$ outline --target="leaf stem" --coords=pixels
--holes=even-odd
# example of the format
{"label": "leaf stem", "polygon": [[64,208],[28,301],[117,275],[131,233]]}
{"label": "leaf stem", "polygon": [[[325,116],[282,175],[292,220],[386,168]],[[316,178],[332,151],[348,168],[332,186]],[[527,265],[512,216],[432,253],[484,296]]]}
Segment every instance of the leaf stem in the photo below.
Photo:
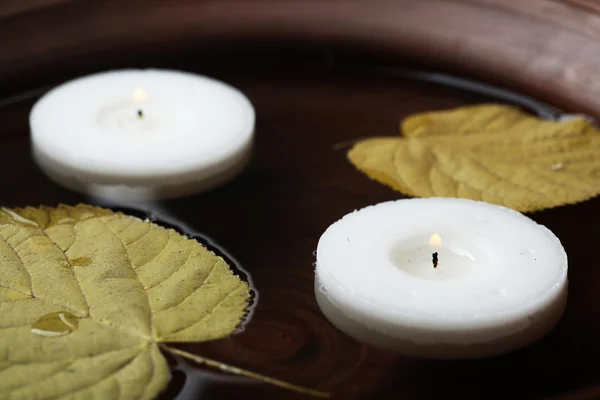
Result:
{"label": "leaf stem", "polygon": [[333,146],[333,150],[336,151],[351,147],[355,144],[361,141],[371,139],[375,137],[376,136],[362,136],[364,137],[360,137],[342,142],[336,143]]}
{"label": "leaf stem", "polygon": [[193,361],[199,364],[202,364],[219,369],[226,372],[253,379],[261,382],[266,383],[289,390],[319,398],[327,398],[331,397],[330,393],[315,390],[296,385],[270,377],[236,367],[214,360],[184,351],[164,344],[160,344],[160,347],[169,353],[177,355]]}

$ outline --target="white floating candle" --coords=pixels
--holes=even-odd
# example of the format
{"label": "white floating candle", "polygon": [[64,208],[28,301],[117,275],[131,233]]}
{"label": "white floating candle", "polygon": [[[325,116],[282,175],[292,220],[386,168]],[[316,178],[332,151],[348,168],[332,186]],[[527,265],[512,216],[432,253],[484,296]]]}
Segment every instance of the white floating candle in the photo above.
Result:
{"label": "white floating candle", "polygon": [[248,99],[237,90],[221,82],[205,77],[184,72],[148,69],[144,70],[123,70],[97,74],[73,80],[50,91],[35,104],[30,115],[30,124],[34,158],[47,175],[56,182],[78,192],[119,200],[144,200],[182,196],[203,191],[223,183],[238,174],[246,165],[251,153],[255,116],[254,110]]}
{"label": "white floating candle", "polygon": [[403,200],[383,203],[350,213],[329,227],[319,240],[317,251],[315,291],[319,306],[327,318],[341,330],[359,340],[377,347],[392,349],[411,356],[431,358],[472,358],[501,354],[528,344],[542,337],[558,322],[565,308],[567,295],[567,257],[559,241],[549,230],[516,211],[486,203],[457,199],[428,198]]}

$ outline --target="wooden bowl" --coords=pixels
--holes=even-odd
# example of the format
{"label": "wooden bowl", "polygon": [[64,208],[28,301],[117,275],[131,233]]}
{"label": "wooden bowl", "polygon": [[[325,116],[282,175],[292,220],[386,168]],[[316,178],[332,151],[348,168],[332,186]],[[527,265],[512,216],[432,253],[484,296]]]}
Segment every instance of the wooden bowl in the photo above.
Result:
{"label": "wooden bowl", "polygon": [[[32,103],[47,87],[89,72],[134,66],[171,67],[207,74],[235,85],[247,94],[257,109],[257,139],[255,156],[249,169],[227,186],[193,197],[161,202],[150,206],[214,238],[250,272],[261,298],[245,332],[211,343],[178,345],[183,349],[291,382],[329,391],[338,399],[500,399],[515,398],[592,399],[600,397],[600,329],[600,265],[594,251],[600,232],[600,199],[532,214],[532,218],[550,228],[562,240],[570,259],[570,295],[566,314],[556,330],[538,343],[507,355],[483,360],[447,362],[415,360],[362,345],[335,329],[318,310],[313,292],[313,255],[319,236],[335,220],[355,209],[402,196],[354,170],[336,144],[371,135],[398,135],[398,122],[409,113],[488,101],[513,102],[549,118],[557,115],[560,109],[600,117],[600,19],[595,13],[558,1],[453,0],[357,1],[228,0],[196,2],[177,0],[167,2],[127,1],[32,0],[0,4],[0,204],[4,206],[96,202],[55,185],[43,175],[31,160],[27,117]],[[191,366],[182,398],[251,398],[302,399],[308,397]],[[501,85],[537,99],[516,96],[438,74],[416,72],[415,68],[437,69]],[[176,397],[184,382],[177,373],[164,398]]]}

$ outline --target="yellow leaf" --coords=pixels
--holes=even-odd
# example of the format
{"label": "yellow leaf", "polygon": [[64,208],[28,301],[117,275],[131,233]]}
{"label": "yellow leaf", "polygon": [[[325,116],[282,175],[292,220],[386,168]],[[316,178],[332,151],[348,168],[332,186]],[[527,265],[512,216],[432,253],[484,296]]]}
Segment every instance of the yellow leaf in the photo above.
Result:
{"label": "yellow leaf", "polygon": [[523,212],[532,211],[583,201],[600,194],[600,134],[593,124],[583,118],[575,118],[562,122],[541,120],[513,107],[500,105],[478,105],[443,111],[416,114],[404,120],[401,127],[404,137],[372,138],[357,143],[348,153],[349,161],[370,177],[408,195],[422,197],[455,197],[479,200],[506,206]]}
{"label": "yellow leaf", "polygon": [[75,207],[8,209],[0,209],[0,397],[14,399],[71,398],[102,398],[113,399],[152,398],[165,388],[170,378],[167,362],[159,348],[161,342],[205,341],[225,337],[233,332],[244,316],[249,298],[249,286],[233,274],[226,262],[196,241],[147,221],[91,206],[79,205]]}

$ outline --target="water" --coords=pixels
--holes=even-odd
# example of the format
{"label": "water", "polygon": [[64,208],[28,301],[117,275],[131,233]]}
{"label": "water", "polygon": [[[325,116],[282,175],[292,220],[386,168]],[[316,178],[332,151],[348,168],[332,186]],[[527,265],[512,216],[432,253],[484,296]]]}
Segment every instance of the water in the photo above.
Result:
{"label": "water", "polygon": [[67,335],[78,329],[78,318],[69,312],[65,311],[59,311],[44,315],[37,320],[31,327],[31,332],[36,335],[47,337],[58,337]]}

